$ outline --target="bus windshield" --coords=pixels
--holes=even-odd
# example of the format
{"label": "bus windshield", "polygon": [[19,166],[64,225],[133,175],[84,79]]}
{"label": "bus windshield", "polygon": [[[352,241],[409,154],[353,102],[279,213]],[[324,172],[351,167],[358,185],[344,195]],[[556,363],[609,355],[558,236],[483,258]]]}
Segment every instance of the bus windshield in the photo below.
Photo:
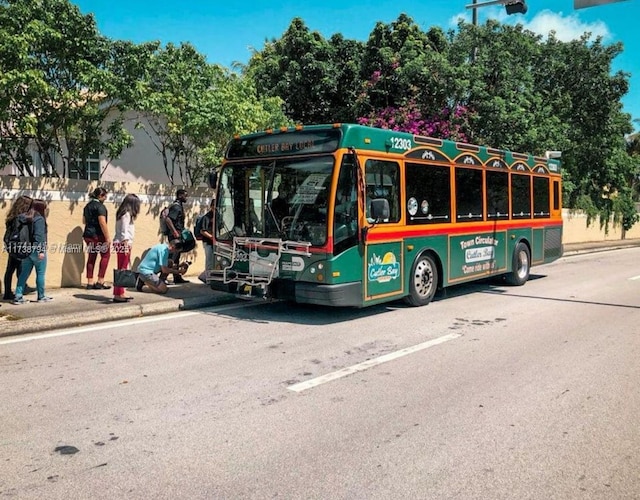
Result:
{"label": "bus windshield", "polygon": [[235,236],[240,236],[272,238],[301,242],[308,242],[315,246],[323,246],[327,241],[327,218],[329,193],[334,166],[334,156],[321,156],[312,158],[280,159],[227,164],[221,171],[218,197],[217,201],[218,221],[216,229],[216,240],[230,241]]}

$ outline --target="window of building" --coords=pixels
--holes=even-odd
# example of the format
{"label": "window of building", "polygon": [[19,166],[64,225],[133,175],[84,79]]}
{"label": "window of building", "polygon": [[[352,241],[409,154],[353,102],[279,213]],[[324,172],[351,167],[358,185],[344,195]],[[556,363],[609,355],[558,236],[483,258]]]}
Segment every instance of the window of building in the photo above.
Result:
{"label": "window of building", "polygon": [[86,160],[82,161],[75,160],[70,162],[69,169],[69,178],[73,179],[94,180],[99,180],[100,176],[101,168],[99,156],[97,153],[92,153]]}
{"label": "window of building", "polygon": [[30,151],[32,160],[33,170],[34,176],[39,177],[49,174],[51,167],[54,171],[57,161],[57,155],[55,149],[51,148],[48,153],[49,159],[51,166],[46,167],[43,161],[43,157],[46,158],[44,154],[41,155],[38,149],[35,144],[31,146]]}

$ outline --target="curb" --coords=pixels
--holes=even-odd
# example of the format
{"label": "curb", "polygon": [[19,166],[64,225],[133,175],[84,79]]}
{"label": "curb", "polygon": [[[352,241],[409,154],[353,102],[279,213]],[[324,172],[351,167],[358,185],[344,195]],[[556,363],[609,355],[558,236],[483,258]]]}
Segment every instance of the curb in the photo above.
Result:
{"label": "curb", "polygon": [[640,246],[640,243],[636,240],[624,240],[618,243],[612,242],[608,244],[592,244],[570,245],[568,249],[566,245],[563,252],[563,257],[584,254],[605,252],[609,251],[626,249]]}
{"label": "curb", "polygon": [[22,318],[6,319],[0,323],[0,338],[11,336],[77,327],[106,322],[159,315],[187,310],[191,310],[230,303],[237,301],[237,297],[231,294],[226,294],[214,298],[208,297],[181,299],[159,302],[155,302],[139,305],[129,305],[115,309],[104,309],[97,311],[84,311],[81,315],[77,312],[72,313],[43,316],[35,318]]}

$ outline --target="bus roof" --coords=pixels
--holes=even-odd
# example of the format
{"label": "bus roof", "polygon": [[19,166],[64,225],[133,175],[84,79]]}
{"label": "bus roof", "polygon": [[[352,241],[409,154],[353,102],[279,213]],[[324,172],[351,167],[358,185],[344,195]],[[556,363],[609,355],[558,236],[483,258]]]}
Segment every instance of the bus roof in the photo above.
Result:
{"label": "bus roof", "polygon": [[514,170],[535,170],[541,167],[552,173],[560,174],[560,160],[550,159],[488,147],[417,135],[409,133],[354,124],[325,124],[303,126],[287,127],[235,137],[228,145],[225,156],[227,159],[260,158],[307,154],[331,153],[339,149],[352,147],[358,150],[377,151],[417,158],[468,165],[486,165],[507,168]]}

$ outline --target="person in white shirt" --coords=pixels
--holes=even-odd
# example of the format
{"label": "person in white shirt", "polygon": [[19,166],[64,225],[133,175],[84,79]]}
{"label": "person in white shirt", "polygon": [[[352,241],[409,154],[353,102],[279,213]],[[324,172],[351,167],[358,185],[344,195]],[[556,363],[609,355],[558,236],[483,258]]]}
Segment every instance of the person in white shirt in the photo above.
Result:
{"label": "person in white shirt", "polygon": [[[117,268],[120,270],[129,269],[131,252],[133,242],[135,233],[135,227],[134,223],[140,211],[140,200],[136,194],[127,194],[116,212],[116,220],[115,233],[113,242],[115,251],[117,255]],[[125,296],[125,287],[113,286],[114,294],[113,301],[119,303],[128,302],[134,298]]]}

